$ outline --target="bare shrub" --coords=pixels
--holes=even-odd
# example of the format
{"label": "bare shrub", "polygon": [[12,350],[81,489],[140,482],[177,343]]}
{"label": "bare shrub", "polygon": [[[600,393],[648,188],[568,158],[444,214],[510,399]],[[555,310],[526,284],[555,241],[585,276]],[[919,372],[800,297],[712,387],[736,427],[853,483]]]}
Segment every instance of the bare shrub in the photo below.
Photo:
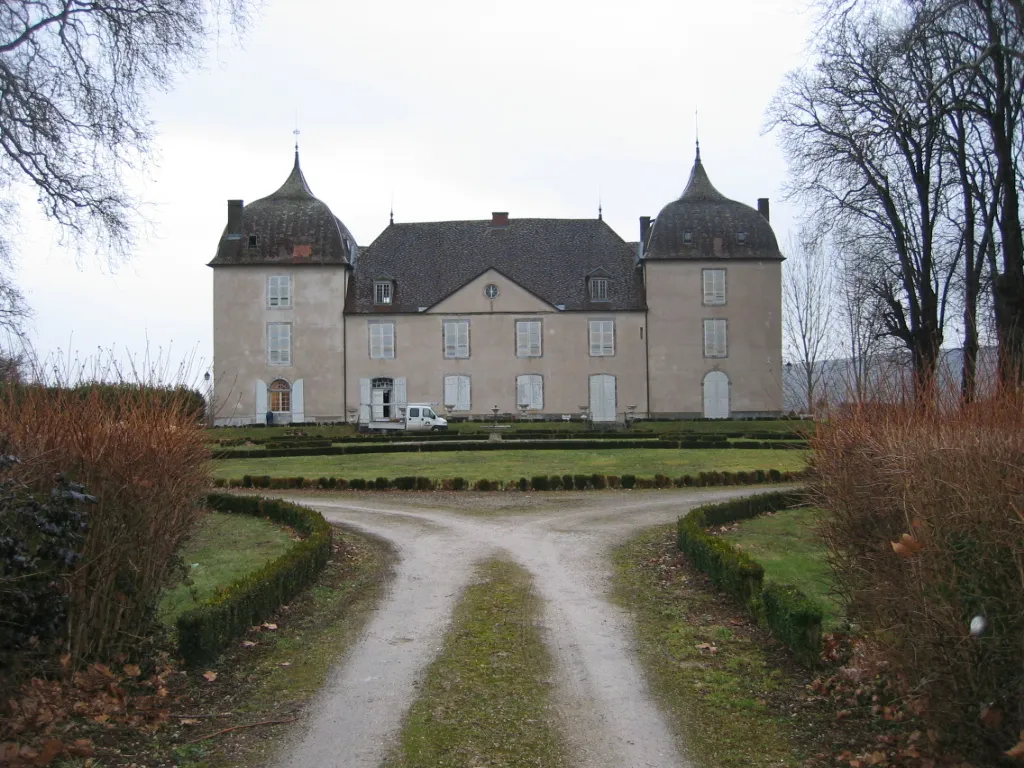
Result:
{"label": "bare shrub", "polygon": [[146,630],[159,592],[166,581],[177,550],[203,512],[204,491],[208,482],[208,452],[204,444],[202,427],[187,406],[188,391],[142,386],[120,386],[115,400],[102,388],[87,389],[33,385],[6,387],[0,394],[0,432],[7,437],[10,451],[21,457],[21,479],[39,490],[48,489],[58,471],[83,484],[99,501],[88,510],[88,530],[77,567],[68,575],[67,649],[78,658],[105,656],[130,648]]}
{"label": "bare shrub", "polygon": [[[1013,392],[968,405],[865,404],[844,410],[820,428],[814,441],[815,492],[827,512],[821,525],[830,553],[837,589],[848,602],[848,614],[881,649],[905,688],[909,704],[939,729],[948,742],[970,757],[988,759],[1012,746],[1024,724],[1024,449],[1024,397]],[[971,620],[983,616],[986,629],[979,637],[971,634]]]}

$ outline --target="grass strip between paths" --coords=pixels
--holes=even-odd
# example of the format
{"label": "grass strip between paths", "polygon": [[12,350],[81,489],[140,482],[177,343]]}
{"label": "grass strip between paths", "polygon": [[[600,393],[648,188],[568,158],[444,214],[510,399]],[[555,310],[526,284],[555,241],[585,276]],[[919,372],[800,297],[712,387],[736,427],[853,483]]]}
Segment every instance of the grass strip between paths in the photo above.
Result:
{"label": "grass strip between paths", "polygon": [[543,766],[553,768],[568,765],[567,753],[552,702],[552,660],[537,627],[541,605],[528,573],[517,565],[502,559],[489,559],[478,566],[475,583],[468,587],[455,610],[453,622],[439,657],[430,665],[421,688],[421,696],[409,711],[396,753],[385,763],[386,768],[422,768],[443,766],[447,768]]}
{"label": "grass strip between paths", "polygon": [[714,590],[702,575],[683,566],[675,544],[675,524],[649,529],[617,548],[613,554],[615,570],[615,599],[634,616],[639,655],[652,692],[658,697],[688,759],[701,768],[739,768],[743,766],[799,766],[811,754],[813,740],[829,726],[808,715],[797,718],[786,706],[805,684],[798,671],[780,666],[780,655],[766,649],[767,636],[750,623],[742,609]]}

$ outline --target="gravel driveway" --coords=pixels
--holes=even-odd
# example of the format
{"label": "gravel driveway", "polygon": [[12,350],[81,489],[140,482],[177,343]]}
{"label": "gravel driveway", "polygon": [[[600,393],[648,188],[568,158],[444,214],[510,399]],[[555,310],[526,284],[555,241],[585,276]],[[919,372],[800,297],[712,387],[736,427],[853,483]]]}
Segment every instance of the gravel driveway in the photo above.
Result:
{"label": "gravel driveway", "polygon": [[531,494],[377,494],[293,497],[287,499],[319,510],[328,519],[393,541],[400,557],[392,587],[357,643],[335,669],[277,764],[285,768],[377,768],[397,741],[403,717],[418,694],[418,681],[439,650],[456,601],[472,576],[474,563],[502,553],[528,569],[545,604],[543,631],[557,665],[556,698],[576,764],[584,768],[663,768],[686,765],[656,704],[650,697],[636,659],[629,617],[608,599],[612,570],[608,550],[637,529],[671,521],[695,505],[757,493],[753,488],[732,490]]}

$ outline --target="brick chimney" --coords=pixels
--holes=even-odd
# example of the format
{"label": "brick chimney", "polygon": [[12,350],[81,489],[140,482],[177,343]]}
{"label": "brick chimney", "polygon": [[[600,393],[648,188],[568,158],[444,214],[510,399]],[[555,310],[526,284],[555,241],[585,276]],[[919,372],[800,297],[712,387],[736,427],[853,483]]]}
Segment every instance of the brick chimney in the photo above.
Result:
{"label": "brick chimney", "polygon": [[492,212],[491,228],[509,227],[509,212]]}
{"label": "brick chimney", "polygon": [[240,238],[242,233],[242,220],[243,200],[228,200],[228,209],[227,236],[236,239]]}
{"label": "brick chimney", "polygon": [[766,221],[770,221],[770,215],[769,198],[759,198],[757,201],[757,209],[760,214]]}

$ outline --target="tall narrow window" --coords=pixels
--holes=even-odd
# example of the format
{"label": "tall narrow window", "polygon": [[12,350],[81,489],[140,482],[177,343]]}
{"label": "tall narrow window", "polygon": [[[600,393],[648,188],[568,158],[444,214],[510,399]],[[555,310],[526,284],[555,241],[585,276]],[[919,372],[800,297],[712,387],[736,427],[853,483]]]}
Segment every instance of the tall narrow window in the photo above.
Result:
{"label": "tall narrow window", "polygon": [[614,356],[614,320],[589,320],[589,333],[590,355],[595,357],[600,356]]}
{"label": "tall narrow window", "polygon": [[471,384],[470,377],[465,375],[451,375],[444,378],[444,403],[446,407],[454,411],[470,412],[471,408]]}
{"label": "tall narrow window", "polygon": [[727,345],[727,320],[723,319],[705,319],[703,322],[704,338],[704,356],[708,358],[722,358],[727,357],[728,346]]}
{"label": "tall narrow window", "polygon": [[525,406],[529,410],[543,410],[543,376],[536,374],[518,375],[516,384],[517,406]]}
{"label": "tall narrow window", "polygon": [[267,323],[267,356],[268,364],[272,366],[286,366],[291,365],[291,333],[292,327],[291,323]]}
{"label": "tall narrow window", "polygon": [[369,327],[369,350],[371,359],[393,359],[395,355],[395,324],[391,322],[370,322]]}
{"label": "tall narrow window", "polygon": [[516,322],[516,333],[517,357],[523,358],[528,357],[540,357],[542,353],[542,324],[540,320],[524,320]]}
{"label": "tall narrow window", "polygon": [[291,396],[292,390],[288,382],[282,379],[277,379],[271,383],[269,388],[270,410],[275,413],[286,413],[291,412],[292,408],[291,403]]}
{"label": "tall narrow window", "polygon": [[703,301],[704,305],[722,305],[726,304],[726,269],[705,269],[702,271],[703,279]]}
{"label": "tall narrow window", "polygon": [[589,287],[590,297],[592,301],[607,301],[609,298],[609,282],[607,278],[603,277],[593,277],[589,279]]}
{"label": "tall narrow window", "polygon": [[469,320],[448,320],[443,322],[444,350],[444,357],[448,359],[460,359],[469,358]]}
{"label": "tall narrow window", "polygon": [[393,291],[393,285],[391,281],[382,281],[374,281],[374,303],[377,305],[389,305],[392,303]]}
{"label": "tall narrow window", "polygon": [[274,308],[282,309],[291,308],[292,304],[291,277],[288,275],[273,275],[268,277],[267,292],[267,307]]}

